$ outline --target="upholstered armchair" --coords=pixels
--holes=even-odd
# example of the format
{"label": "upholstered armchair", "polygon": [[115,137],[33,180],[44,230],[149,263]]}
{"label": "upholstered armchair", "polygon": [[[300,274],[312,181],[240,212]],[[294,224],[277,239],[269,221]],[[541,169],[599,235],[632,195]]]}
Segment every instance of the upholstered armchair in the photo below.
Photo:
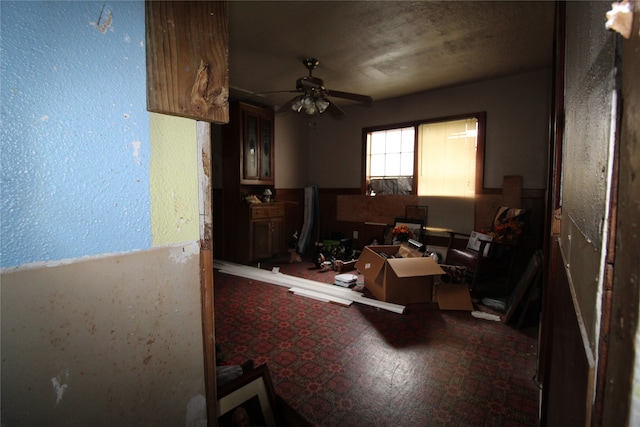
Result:
{"label": "upholstered armchair", "polygon": [[[509,282],[513,267],[513,263],[516,258],[520,245],[521,237],[528,222],[528,211],[518,208],[500,207],[495,214],[490,230],[483,232],[475,232],[470,235],[462,233],[450,232],[445,264],[465,266],[472,291],[476,290],[477,285],[481,282],[499,283],[503,285],[502,291],[508,291]],[[456,247],[455,242],[460,241],[460,237],[468,238],[467,244],[465,248]]]}

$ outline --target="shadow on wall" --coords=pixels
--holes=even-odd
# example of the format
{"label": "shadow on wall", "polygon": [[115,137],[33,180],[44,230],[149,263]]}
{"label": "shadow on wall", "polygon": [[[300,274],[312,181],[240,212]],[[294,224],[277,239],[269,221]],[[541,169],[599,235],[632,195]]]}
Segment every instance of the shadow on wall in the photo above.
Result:
{"label": "shadow on wall", "polygon": [[430,196],[419,197],[419,206],[429,206],[428,227],[446,229],[469,234],[474,228],[474,214],[476,198],[470,198],[448,197]]}

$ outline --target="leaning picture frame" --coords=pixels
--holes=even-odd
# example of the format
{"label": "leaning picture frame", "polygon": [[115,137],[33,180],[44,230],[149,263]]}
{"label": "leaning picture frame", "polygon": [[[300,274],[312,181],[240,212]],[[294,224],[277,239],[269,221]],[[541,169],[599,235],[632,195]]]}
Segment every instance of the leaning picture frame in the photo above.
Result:
{"label": "leaning picture frame", "polygon": [[424,205],[423,206],[411,205],[407,205],[405,208],[405,218],[409,219],[420,220],[423,222],[423,226],[426,227],[428,224],[428,206]]}
{"label": "leaning picture frame", "polygon": [[223,385],[218,389],[217,404],[218,426],[223,427],[240,425],[241,420],[250,423],[248,425],[259,425],[269,427],[277,427],[276,401],[273,387],[267,365],[263,364],[238,378]]}
{"label": "leaning picture frame", "polygon": [[423,221],[418,219],[402,218],[395,218],[394,224],[394,228],[402,225],[406,225],[411,231],[413,235],[413,239],[422,242],[423,236],[423,229],[424,225]]}

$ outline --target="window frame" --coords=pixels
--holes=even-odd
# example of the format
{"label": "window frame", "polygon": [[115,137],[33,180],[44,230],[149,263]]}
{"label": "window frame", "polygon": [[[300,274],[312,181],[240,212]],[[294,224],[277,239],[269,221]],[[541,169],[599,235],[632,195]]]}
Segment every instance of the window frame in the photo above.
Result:
{"label": "window frame", "polygon": [[383,131],[409,127],[414,127],[414,170],[412,184],[412,195],[417,195],[417,176],[416,172],[418,164],[418,129],[420,125],[474,118],[478,120],[478,127],[476,159],[475,195],[485,194],[484,181],[485,144],[486,136],[486,112],[482,112],[478,112],[411,121],[363,128],[362,133],[361,186],[361,194],[366,195],[368,190],[367,167],[367,136],[370,132]]}

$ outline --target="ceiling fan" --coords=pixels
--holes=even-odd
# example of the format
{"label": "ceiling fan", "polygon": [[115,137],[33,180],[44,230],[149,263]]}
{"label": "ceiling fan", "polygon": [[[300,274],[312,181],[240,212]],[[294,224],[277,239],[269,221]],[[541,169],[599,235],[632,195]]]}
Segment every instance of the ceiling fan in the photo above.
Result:
{"label": "ceiling fan", "polygon": [[335,103],[330,100],[331,97],[346,99],[363,103],[370,105],[373,99],[369,96],[346,92],[327,89],[324,85],[323,80],[312,75],[313,70],[319,65],[319,60],[312,58],[306,58],[302,62],[309,72],[308,76],[298,78],[296,82],[296,89],[288,92],[301,93],[283,105],[277,112],[279,113],[288,111],[303,112],[308,115],[313,115],[320,114],[327,111],[335,118],[343,118],[346,114]]}

